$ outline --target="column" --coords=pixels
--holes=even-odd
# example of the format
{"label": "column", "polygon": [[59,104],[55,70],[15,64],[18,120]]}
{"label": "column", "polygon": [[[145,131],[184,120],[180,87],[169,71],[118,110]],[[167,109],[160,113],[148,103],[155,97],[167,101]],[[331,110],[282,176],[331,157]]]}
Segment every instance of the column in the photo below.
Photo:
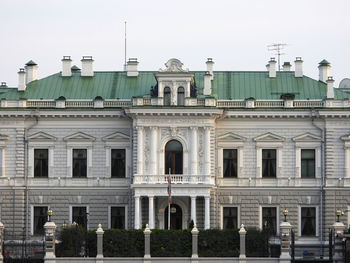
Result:
{"label": "column", "polygon": [[191,171],[192,175],[197,175],[198,167],[198,161],[197,154],[198,156],[197,141],[197,136],[198,128],[196,127],[191,127],[191,132],[192,130],[191,137],[192,141],[191,142],[192,146],[191,147]]}
{"label": "column", "polygon": [[150,130],[151,130],[150,151],[150,173],[151,175],[155,175],[158,174],[157,167],[157,137],[158,131],[157,127],[151,127]]}
{"label": "column", "polygon": [[143,147],[143,127],[136,127],[137,131],[137,173],[138,175],[142,175],[143,173],[143,152],[144,154]]}
{"label": "column", "polygon": [[154,229],[155,228],[154,225],[154,197],[152,196],[147,197],[149,198],[149,225],[150,229]]}
{"label": "column", "polygon": [[210,197],[208,196],[206,196],[205,199],[205,226],[204,228],[206,229],[210,229]]}
{"label": "column", "polygon": [[140,225],[141,220],[140,219],[140,198],[139,196],[135,196],[135,229],[140,229],[141,226]]}
{"label": "column", "polygon": [[211,147],[210,140],[210,127],[205,127],[204,129],[205,133],[204,140],[204,152],[205,162],[204,160],[205,166],[205,176],[210,175],[211,164],[210,161],[210,145]]}
{"label": "column", "polygon": [[195,225],[196,223],[196,196],[191,196],[191,221],[192,219]]}

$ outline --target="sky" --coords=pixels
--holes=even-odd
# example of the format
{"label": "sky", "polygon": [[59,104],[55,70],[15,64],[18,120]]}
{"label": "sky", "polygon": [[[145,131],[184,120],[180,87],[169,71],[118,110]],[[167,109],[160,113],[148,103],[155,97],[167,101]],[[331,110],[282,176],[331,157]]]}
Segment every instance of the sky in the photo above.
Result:
{"label": "sky", "polygon": [[179,0],[173,1],[153,0],[0,0],[0,82],[5,82],[12,87],[17,87],[17,72],[27,62],[32,59],[38,64],[38,79],[61,71],[61,60],[63,56],[71,56],[74,64],[81,68],[81,56],[94,56],[94,71],[122,71],[124,62],[124,22],[127,21],[127,57],[138,58],[140,70],[155,71],[165,67],[164,63],[171,58],[179,58],[188,70],[206,70],[205,61],[210,57],[215,62],[214,70],[250,71],[263,71],[270,57],[275,57],[274,53],[268,50],[267,45],[274,43],[286,44],[280,61],[290,61],[294,65],[295,57],[302,57],[303,61],[304,74],[318,80],[318,63],[323,59],[327,59],[331,64],[331,75],[336,79],[336,87],[343,78],[350,78],[350,37],[349,0],[293,0],[289,1],[273,0],[223,0],[209,1]]}

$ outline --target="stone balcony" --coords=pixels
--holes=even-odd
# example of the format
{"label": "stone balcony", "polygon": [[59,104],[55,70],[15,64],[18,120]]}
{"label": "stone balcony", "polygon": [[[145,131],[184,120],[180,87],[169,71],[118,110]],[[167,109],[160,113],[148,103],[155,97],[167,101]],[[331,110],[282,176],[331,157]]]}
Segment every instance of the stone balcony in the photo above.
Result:
{"label": "stone balcony", "polygon": [[[176,174],[172,174],[171,176],[170,174],[171,184],[211,184],[213,183],[210,176],[208,175],[196,175]],[[168,174],[165,174],[161,175],[134,175],[134,179],[133,182],[135,185],[146,184],[168,184],[168,179],[169,175]]]}

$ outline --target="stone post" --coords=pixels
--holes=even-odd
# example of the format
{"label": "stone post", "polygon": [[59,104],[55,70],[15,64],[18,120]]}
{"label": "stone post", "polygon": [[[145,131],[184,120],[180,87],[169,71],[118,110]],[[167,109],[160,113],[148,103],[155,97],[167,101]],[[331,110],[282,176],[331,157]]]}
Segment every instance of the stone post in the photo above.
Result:
{"label": "stone post", "polygon": [[246,234],[247,232],[244,227],[244,223],[243,225],[242,223],[239,231],[240,239],[240,253],[239,258],[241,259],[245,259],[246,257]]}
{"label": "stone post", "polygon": [[199,232],[196,226],[196,224],[194,224],[194,226],[191,232],[192,236],[192,259],[198,259],[198,236]]}
{"label": "stone post", "polygon": [[334,248],[334,255],[333,259],[335,263],[339,262],[343,262],[344,258],[343,252],[342,235],[346,227],[345,226],[343,223],[344,222],[336,222],[332,225],[334,232],[335,237]]}
{"label": "stone post", "polygon": [[280,262],[290,262],[291,258],[290,253],[291,233],[291,229],[292,227],[290,223],[286,221],[285,221],[280,224],[281,234],[281,251]]}
{"label": "stone post", "polygon": [[4,226],[2,222],[0,222],[0,263],[3,263],[3,257],[2,253],[3,249],[3,240]]}
{"label": "stone post", "polygon": [[103,258],[103,236],[104,232],[102,228],[102,225],[100,224],[99,223],[98,228],[96,232],[97,236],[97,253],[96,258]]}
{"label": "stone post", "polygon": [[44,259],[45,261],[45,263],[54,263],[56,262],[55,257],[55,238],[56,224],[53,222],[49,221],[47,222],[46,222],[44,226],[45,232],[45,251],[46,251]]}
{"label": "stone post", "polygon": [[149,258],[151,257],[150,252],[150,239],[151,231],[148,224],[146,224],[146,227],[144,231],[145,248],[145,253],[144,258],[150,259]]}

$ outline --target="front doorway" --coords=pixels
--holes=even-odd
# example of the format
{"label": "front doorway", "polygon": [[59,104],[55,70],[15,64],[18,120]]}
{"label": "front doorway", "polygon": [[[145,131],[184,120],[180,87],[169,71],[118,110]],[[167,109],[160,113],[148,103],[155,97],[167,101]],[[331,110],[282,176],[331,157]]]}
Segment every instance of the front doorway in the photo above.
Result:
{"label": "front doorway", "polygon": [[[180,206],[175,204],[171,204],[170,209],[170,229],[173,230],[178,230],[182,229],[182,210]],[[164,213],[164,229],[168,229],[168,206],[167,206]]]}

